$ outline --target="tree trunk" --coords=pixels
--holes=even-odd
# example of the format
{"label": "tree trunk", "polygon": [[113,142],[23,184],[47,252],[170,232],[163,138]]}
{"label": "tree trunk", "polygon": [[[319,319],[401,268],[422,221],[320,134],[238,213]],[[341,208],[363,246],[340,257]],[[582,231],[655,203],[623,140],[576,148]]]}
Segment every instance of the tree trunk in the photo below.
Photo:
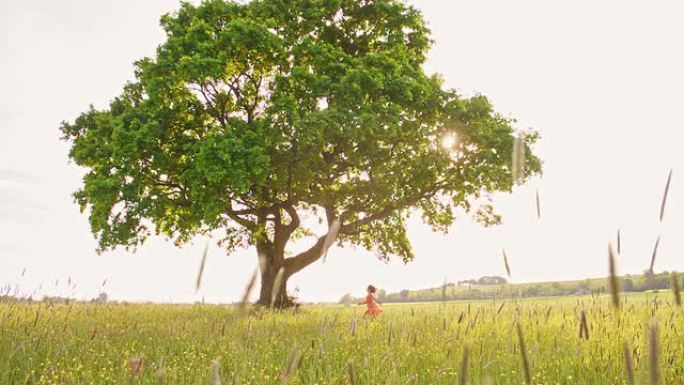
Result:
{"label": "tree trunk", "polygon": [[[289,277],[283,266],[278,266],[274,262],[273,258],[267,258],[265,262],[261,266],[261,285],[259,298],[256,305],[278,308],[286,308],[294,306],[295,304],[287,294],[287,281]],[[280,278],[278,278],[278,273],[282,267],[283,271]],[[276,284],[279,287],[274,291]]]}
{"label": "tree trunk", "polygon": [[[285,259],[283,256],[285,243],[281,243],[282,247],[278,248],[274,248],[267,244],[257,244],[257,251],[260,258],[261,286],[259,299],[256,303],[259,305],[278,308],[285,308],[297,305],[287,294],[287,282],[289,277],[316,261],[322,256],[327,235],[319,237],[316,243],[309,249],[293,257]],[[274,294],[274,286],[279,286]],[[283,270],[279,277],[279,271]]]}
{"label": "tree trunk", "polygon": [[[260,244],[257,248],[260,257],[259,266],[261,273],[261,288],[259,292],[259,300],[255,303],[262,306],[278,308],[279,309],[294,306],[294,303],[287,294],[287,280],[289,277],[285,269],[282,256],[275,255],[276,251],[272,248]],[[278,274],[281,270],[282,268],[282,273]]]}

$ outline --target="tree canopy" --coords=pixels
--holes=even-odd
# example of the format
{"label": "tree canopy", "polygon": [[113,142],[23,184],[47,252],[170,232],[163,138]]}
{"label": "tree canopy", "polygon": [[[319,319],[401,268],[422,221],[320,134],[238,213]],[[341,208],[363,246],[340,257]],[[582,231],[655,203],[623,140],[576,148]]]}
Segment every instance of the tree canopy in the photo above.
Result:
{"label": "tree canopy", "polygon": [[[293,238],[311,235],[303,218],[316,218],[330,226],[339,220],[338,242],[374,250],[381,259],[396,256],[408,262],[414,255],[405,229],[408,216],[417,209],[428,226],[445,232],[459,210],[470,213],[487,226],[501,219],[482,198],[496,191],[510,191],[514,184],[511,167],[515,135],[511,120],[495,112],[485,96],[464,97],[445,88],[439,75],[427,75],[423,67],[431,43],[429,30],[420,12],[398,0],[257,0],[245,3],[220,0],[207,0],[196,6],[184,2],[178,11],[161,17],[167,37],[154,56],[135,62],[135,77],[105,109],[90,109],[60,128],[71,145],[70,158],[88,170],[74,198],[87,213],[101,251],[120,246],[134,247],[153,234],[164,234],[180,245],[200,234],[221,230],[226,251],[254,245],[276,270],[283,268],[287,277],[321,257],[324,234],[305,253],[285,258],[286,244]],[[538,134],[527,130],[522,136],[526,153],[523,180],[540,171],[540,160],[529,151]]]}

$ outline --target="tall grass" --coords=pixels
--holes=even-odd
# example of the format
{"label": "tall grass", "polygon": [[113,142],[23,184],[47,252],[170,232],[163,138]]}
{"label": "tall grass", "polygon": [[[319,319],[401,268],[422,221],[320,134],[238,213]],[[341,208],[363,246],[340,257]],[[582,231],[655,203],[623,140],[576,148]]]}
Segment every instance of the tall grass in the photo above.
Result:
{"label": "tall grass", "polygon": [[[684,313],[672,303],[670,294],[630,294],[625,310],[615,314],[610,295],[510,301],[503,307],[499,301],[449,302],[434,304],[386,305],[382,316],[374,320],[362,318],[363,307],[307,306],[297,312],[253,310],[240,318],[240,308],[205,304],[189,305],[100,304],[73,303],[68,304],[1,302],[0,310],[0,384],[101,384],[108,385],[137,384],[249,384],[457,384],[465,382],[471,385],[484,384],[649,384],[656,378],[659,384],[684,383],[684,368],[681,364],[684,353]],[[649,323],[653,317],[659,321],[657,329]],[[577,332],[579,327],[583,329],[581,339]]]}

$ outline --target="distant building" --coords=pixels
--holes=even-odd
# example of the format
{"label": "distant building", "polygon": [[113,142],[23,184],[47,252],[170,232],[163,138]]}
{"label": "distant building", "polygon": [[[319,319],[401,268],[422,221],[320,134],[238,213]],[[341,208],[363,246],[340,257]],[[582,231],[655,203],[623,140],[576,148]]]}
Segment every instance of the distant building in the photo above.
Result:
{"label": "distant building", "polygon": [[494,285],[505,284],[508,282],[505,278],[498,276],[483,276],[476,280],[475,279],[463,280],[457,282],[457,286],[476,285]]}
{"label": "distant building", "polygon": [[508,281],[504,278],[499,276],[484,276],[480,278],[479,278],[477,282],[478,284],[483,285],[491,285],[506,284],[507,282]]}

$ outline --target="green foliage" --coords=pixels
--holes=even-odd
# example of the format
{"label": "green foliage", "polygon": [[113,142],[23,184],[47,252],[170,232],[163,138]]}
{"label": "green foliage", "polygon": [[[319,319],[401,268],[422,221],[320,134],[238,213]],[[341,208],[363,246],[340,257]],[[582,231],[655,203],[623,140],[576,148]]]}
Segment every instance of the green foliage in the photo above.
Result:
{"label": "green foliage", "polygon": [[[339,241],[375,250],[382,259],[394,254],[407,261],[414,257],[405,229],[408,213],[417,208],[432,228],[443,231],[454,221],[456,209],[471,213],[486,226],[501,220],[483,198],[496,191],[510,191],[513,185],[510,169],[514,133],[509,120],[496,113],[484,95],[465,99],[452,90],[444,90],[439,75],[428,76],[422,68],[430,43],[430,33],[419,11],[397,0],[260,0],[244,3],[210,0],[196,6],[184,2],[181,9],[160,19],[167,36],[154,57],[137,61],[135,79],[103,110],[92,108],[60,128],[71,145],[70,158],[88,171],[75,198],[88,216],[101,251],[118,246],[135,247],[156,231],[182,244],[196,235],[223,228],[226,249],[258,244],[271,254],[282,255],[290,235],[308,233],[300,227],[299,215],[316,216],[330,224],[336,217],[342,221]],[[540,162],[529,149],[538,136],[532,131],[524,136],[527,149],[526,177],[540,172]],[[439,145],[447,135],[458,138],[452,149]]]}

